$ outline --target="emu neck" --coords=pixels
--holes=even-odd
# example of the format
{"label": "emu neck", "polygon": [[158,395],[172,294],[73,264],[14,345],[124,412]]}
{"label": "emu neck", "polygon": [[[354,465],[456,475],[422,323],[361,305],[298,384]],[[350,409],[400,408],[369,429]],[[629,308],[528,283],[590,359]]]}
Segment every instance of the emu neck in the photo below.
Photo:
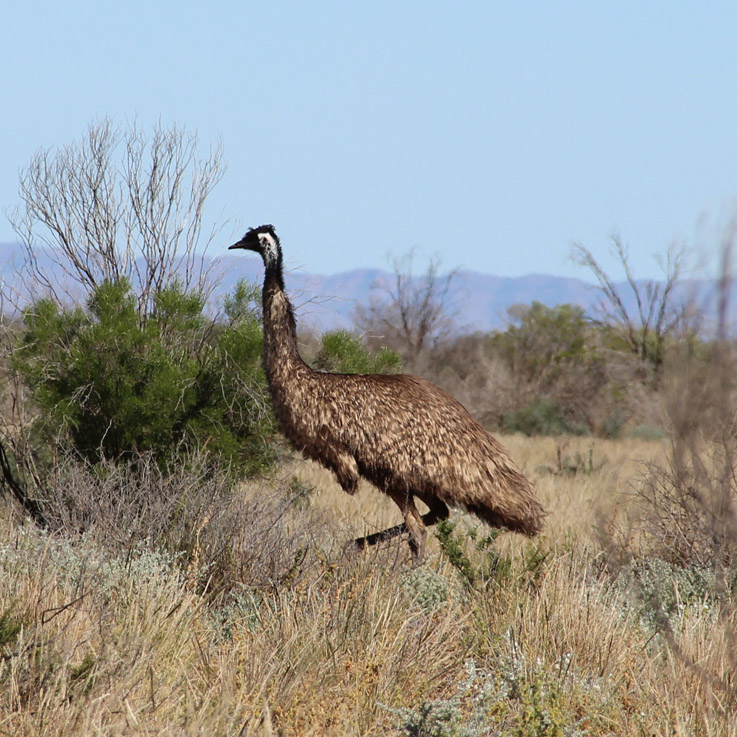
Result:
{"label": "emu neck", "polygon": [[281,270],[278,266],[267,268],[263,290],[264,354],[264,364],[268,380],[273,389],[283,385],[294,372],[309,369],[299,355],[297,342],[296,323],[291,305],[285,292]]}

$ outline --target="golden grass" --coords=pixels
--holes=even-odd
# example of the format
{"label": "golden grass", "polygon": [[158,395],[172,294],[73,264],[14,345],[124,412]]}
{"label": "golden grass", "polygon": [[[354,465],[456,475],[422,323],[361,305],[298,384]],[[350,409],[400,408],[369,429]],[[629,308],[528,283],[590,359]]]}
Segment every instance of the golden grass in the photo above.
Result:
{"label": "golden grass", "polygon": [[[532,482],[538,497],[548,513],[542,539],[549,543],[557,543],[571,534],[581,541],[592,542],[595,538],[599,518],[608,516],[615,506],[621,507],[629,502],[633,492],[630,485],[637,476],[645,472],[645,464],[663,458],[667,448],[666,441],[646,441],[634,439],[611,440],[583,437],[529,437],[518,434],[497,436],[511,457]],[[366,482],[361,482],[358,493],[353,497],[347,496],[334,479],[332,473],[315,463],[294,455],[285,466],[284,473],[293,475],[317,490],[313,503],[331,514],[350,537],[362,536],[401,522],[401,514],[393,502]],[[524,541],[517,536],[505,535],[503,544],[520,545]],[[577,472],[560,470],[559,466],[567,461],[570,467],[579,462],[583,467]],[[588,472],[590,462],[594,472]]]}
{"label": "golden grass", "polygon": [[[348,558],[339,554],[343,541],[397,522],[400,513],[380,493],[364,487],[354,499],[346,496],[320,468],[294,459],[286,469],[317,488],[310,505],[338,524],[338,538],[320,541],[324,550],[302,577],[258,589],[235,589],[231,598],[214,600],[193,588],[180,566],[149,553],[129,561],[111,560],[92,544],[48,537],[2,513],[0,526],[0,735],[26,736],[123,735],[516,735],[737,735],[735,699],[723,686],[733,682],[734,609],[695,605],[683,608],[672,621],[675,651],[642,616],[638,602],[609,574],[596,534],[596,509],[618,506],[640,466],[664,451],[660,442],[571,439],[562,454],[593,458],[593,465],[577,472],[559,470],[556,438],[502,437],[511,455],[532,479],[549,514],[545,535],[534,541],[503,534],[490,552],[478,548],[465,531],[476,524],[464,515],[454,534],[477,570],[496,560],[497,571],[485,581],[469,587],[431,534],[429,559],[419,570],[409,571],[407,544],[379,547]],[[248,484],[243,501],[269,490],[264,485]],[[297,509],[286,525],[300,523]]]}

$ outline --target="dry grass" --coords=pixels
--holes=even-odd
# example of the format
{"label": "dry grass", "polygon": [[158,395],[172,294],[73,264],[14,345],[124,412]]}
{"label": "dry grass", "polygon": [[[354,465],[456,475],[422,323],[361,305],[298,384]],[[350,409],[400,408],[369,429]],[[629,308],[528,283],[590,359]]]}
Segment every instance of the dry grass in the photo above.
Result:
{"label": "dry grass", "polygon": [[[310,525],[323,518],[325,534],[298,575],[273,585],[236,585],[229,594],[213,598],[173,559],[144,550],[121,559],[103,551],[98,542],[47,536],[2,512],[0,529],[0,735],[26,736],[123,735],[523,735],[737,735],[733,669],[728,638],[735,630],[735,610],[704,597],[678,605],[668,620],[679,651],[674,650],[621,578],[612,577],[597,541],[597,510],[617,508],[641,465],[665,451],[661,442],[576,439],[560,450],[555,438],[504,437],[504,445],[533,480],[549,513],[545,535],[536,542],[505,534],[488,550],[467,532],[477,525],[465,516],[452,533],[472,566],[491,572],[469,587],[433,537],[428,562],[418,570],[408,570],[407,544],[372,549],[354,557],[340,556],[343,541],[398,521],[398,513],[389,500],[368,487],[350,499],[320,469],[295,459],[286,470],[317,489],[309,496]],[[241,502],[245,507],[284,485],[246,485]],[[281,522],[287,531],[299,526],[302,510],[294,506]]]}
{"label": "dry grass", "polygon": [[[498,437],[512,458],[533,483],[537,495],[548,513],[542,538],[548,544],[558,543],[572,535],[582,542],[591,543],[598,539],[596,529],[600,518],[609,516],[613,508],[628,504],[633,491],[629,484],[646,470],[646,464],[662,459],[667,451],[667,441],[644,441],[636,439],[610,440],[582,437],[532,437],[516,434]],[[285,466],[285,473],[294,475],[308,486],[320,491],[314,497],[315,505],[330,514],[346,532],[347,537],[365,535],[401,521],[401,516],[394,502],[363,481],[355,497],[347,497],[330,472],[317,464],[295,456]],[[506,534],[499,542],[518,546],[524,544],[523,538]]]}

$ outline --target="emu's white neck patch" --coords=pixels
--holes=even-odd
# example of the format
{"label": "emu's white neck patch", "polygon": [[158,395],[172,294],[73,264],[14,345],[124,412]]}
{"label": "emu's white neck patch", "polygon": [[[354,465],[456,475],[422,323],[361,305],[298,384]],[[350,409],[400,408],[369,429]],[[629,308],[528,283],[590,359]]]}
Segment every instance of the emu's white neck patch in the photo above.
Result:
{"label": "emu's white neck patch", "polygon": [[267,264],[274,263],[278,260],[279,250],[279,245],[275,238],[269,233],[264,232],[258,235],[262,249],[264,262]]}

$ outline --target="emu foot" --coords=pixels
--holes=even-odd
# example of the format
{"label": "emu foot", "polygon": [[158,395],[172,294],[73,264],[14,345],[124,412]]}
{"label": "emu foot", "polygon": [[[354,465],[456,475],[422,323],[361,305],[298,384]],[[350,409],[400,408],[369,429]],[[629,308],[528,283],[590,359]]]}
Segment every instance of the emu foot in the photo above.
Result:
{"label": "emu foot", "polygon": [[363,537],[355,539],[352,544],[358,549],[364,549],[365,547],[372,546],[377,544],[394,538],[407,532],[406,524],[402,523],[395,526],[379,532]]}
{"label": "emu foot", "polygon": [[[379,543],[387,541],[404,534],[408,532],[407,525],[403,523],[376,533],[350,541],[344,548],[344,552],[348,552],[351,550],[361,550]],[[424,544],[416,545],[414,539],[410,535],[409,545],[412,556],[412,568],[418,567],[424,560]]]}

